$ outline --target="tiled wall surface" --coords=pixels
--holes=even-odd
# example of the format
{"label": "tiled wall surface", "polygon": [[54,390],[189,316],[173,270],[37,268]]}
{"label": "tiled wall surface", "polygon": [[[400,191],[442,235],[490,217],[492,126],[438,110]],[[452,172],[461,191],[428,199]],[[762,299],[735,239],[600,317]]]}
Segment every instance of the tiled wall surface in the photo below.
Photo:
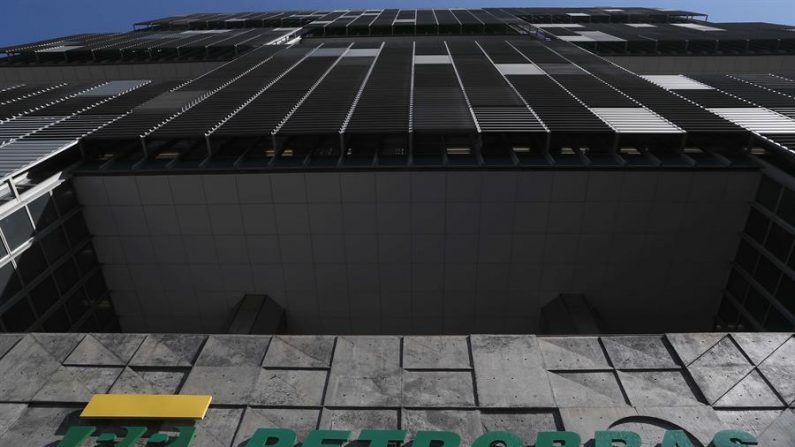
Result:
{"label": "tiled wall surface", "polygon": [[289,332],[314,333],[412,333],[529,332],[536,331],[540,307],[560,293],[585,293],[613,332],[709,330],[760,175],[752,171],[654,171],[399,172],[101,176],[76,176],[74,183],[124,330],[219,332],[228,311],[247,293],[268,294],[287,309]]}
{"label": "tiled wall surface", "polygon": [[[311,429],[407,429],[410,438],[417,429],[449,430],[459,433],[465,446],[486,430],[513,430],[528,445],[534,445],[537,431],[564,430],[579,432],[585,443],[598,429],[632,430],[644,435],[644,446],[658,445],[664,429],[685,429],[698,446],[706,446],[716,431],[741,428],[758,437],[760,446],[779,447],[795,445],[795,340],[792,333],[693,333],[685,334],[585,337],[536,337],[528,335],[416,336],[264,336],[104,334],[0,334],[0,446],[45,446],[59,440],[68,426],[81,423],[77,414],[94,393],[213,394],[213,403],[205,419],[197,423],[196,447],[240,447],[258,427],[281,427],[296,430],[301,440]],[[154,422],[147,425],[154,431],[171,427]]]}

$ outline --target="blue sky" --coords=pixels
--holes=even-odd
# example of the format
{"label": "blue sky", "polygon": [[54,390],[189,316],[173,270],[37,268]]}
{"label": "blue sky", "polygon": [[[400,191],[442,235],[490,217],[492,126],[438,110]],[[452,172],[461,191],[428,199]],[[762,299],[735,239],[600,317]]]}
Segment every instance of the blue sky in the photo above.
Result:
{"label": "blue sky", "polygon": [[193,12],[222,12],[297,9],[317,9],[402,7],[407,8],[426,7],[552,6],[645,6],[683,9],[708,13],[711,21],[762,21],[795,25],[795,0],[619,0],[556,0],[502,0],[498,1],[480,0],[341,0],[337,1],[321,0],[294,0],[289,2],[265,0],[27,0],[0,0],[2,4],[2,24],[0,28],[0,46],[20,43],[83,32],[131,31],[133,23],[147,19]]}

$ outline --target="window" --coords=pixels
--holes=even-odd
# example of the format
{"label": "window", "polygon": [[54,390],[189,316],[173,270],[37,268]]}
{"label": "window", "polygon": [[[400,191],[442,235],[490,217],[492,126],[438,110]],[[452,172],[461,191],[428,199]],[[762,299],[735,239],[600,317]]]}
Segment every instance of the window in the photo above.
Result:
{"label": "window", "polygon": [[783,262],[786,262],[788,256],[792,245],[795,238],[786,230],[778,224],[772,223],[765,245],[765,248]]}
{"label": "window", "polygon": [[781,272],[778,267],[765,257],[760,257],[754,277],[754,279],[772,294],[775,292],[779,280],[781,276]]}
{"label": "window", "polygon": [[739,313],[733,303],[728,299],[724,298],[722,302],[718,311],[718,317],[727,325],[734,325],[738,322]]}
{"label": "window", "polygon": [[744,298],[749,285],[747,281],[738,273],[736,271],[732,271],[731,275],[728,282],[727,289],[732,295],[736,300],[742,301]]}
{"label": "window", "polygon": [[107,290],[107,287],[101,272],[97,272],[97,273],[87,280],[85,284],[85,288],[90,300],[94,301],[97,300],[103,296]]}
{"label": "window", "polygon": [[75,260],[82,274],[86,274],[93,270],[98,264],[97,258],[92,246],[89,244],[78,252],[75,256]]}
{"label": "window", "polygon": [[48,261],[52,264],[65,254],[69,249],[69,244],[63,232],[60,228],[55,228],[51,231],[40,241]]}
{"label": "window", "polygon": [[779,302],[791,313],[795,316],[795,280],[786,275],[783,275],[776,296]]}
{"label": "window", "polygon": [[82,288],[76,291],[72,296],[67,299],[66,305],[68,312],[71,317],[72,321],[76,322],[91,308],[91,304]]}
{"label": "window", "polygon": [[768,177],[765,176],[760,183],[757,194],[756,201],[772,211],[775,211],[781,189],[781,186],[776,182]]}
{"label": "window", "polygon": [[46,277],[41,283],[31,290],[30,295],[34,308],[39,315],[43,314],[56,304],[60,297],[53,281],[50,277]]}
{"label": "window", "polygon": [[754,271],[759,254],[752,246],[745,241],[741,241],[738,249],[738,253],[736,259],[737,264],[741,266],[745,271],[751,273]]}
{"label": "window", "polygon": [[77,206],[77,202],[74,191],[67,185],[61,185],[53,191],[53,199],[57,208],[61,215],[64,215]]}
{"label": "window", "polygon": [[41,230],[57,220],[58,216],[54,203],[49,194],[45,194],[31,202],[28,206],[34,223],[37,229]]}
{"label": "window", "polygon": [[33,232],[32,226],[26,210],[22,208],[9,215],[0,221],[0,228],[3,232],[10,248],[12,250],[20,246],[30,238]]}
{"label": "window", "polygon": [[12,332],[24,332],[34,323],[35,319],[33,312],[28,302],[27,297],[23,297],[19,301],[3,313],[2,320],[6,327],[7,331]]}
{"label": "window", "polygon": [[2,289],[0,292],[0,304],[5,302],[14,297],[14,295],[20,291],[21,287],[21,283],[12,264],[10,262],[0,268],[0,286]]}
{"label": "window", "polygon": [[87,228],[82,213],[77,213],[64,224],[64,228],[72,244],[77,244],[89,237],[89,232]]}
{"label": "window", "polygon": [[777,213],[780,217],[790,224],[795,226],[795,192],[785,189],[780,201]]}
{"label": "window", "polygon": [[72,259],[67,259],[54,273],[54,277],[57,285],[61,293],[64,294],[72,288],[78,281],[80,279],[79,274]]}
{"label": "window", "polygon": [[795,326],[781,313],[774,307],[771,307],[764,325],[764,329],[767,331],[781,332],[795,330]]}
{"label": "window", "polygon": [[764,321],[770,304],[768,300],[759,292],[755,289],[752,288],[747,295],[747,297],[744,303],[744,307],[749,314],[758,322]]}
{"label": "window", "polygon": [[759,243],[764,243],[769,225],[769,220],[762,214],[758,211],[752,208],[749,214],[745,230],[746,233]]}
{"label": "window", "polygon": [[63,306],[61,306],[54,312],[50,316],[42,325],[45,331],[52,332],[68,332],[71,326],[71,323],[67,314]]}
{"label": "window", "polygon": [[34,280],[37,276],[45,270],[48,266],[45,258],[38,244],[34,244],[21,254],[16,260],[19,272],[22,279],[25,284],[29,283]]}

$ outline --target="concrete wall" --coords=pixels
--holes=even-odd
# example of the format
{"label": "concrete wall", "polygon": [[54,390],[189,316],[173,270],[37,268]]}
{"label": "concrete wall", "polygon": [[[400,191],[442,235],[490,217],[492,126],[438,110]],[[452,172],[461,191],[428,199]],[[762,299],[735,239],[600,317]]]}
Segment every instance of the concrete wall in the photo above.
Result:
{"label": "concrete wall", "polygon": [[286,308],[290,333],[417,333],[536,332],[540,307],[561,293],[585,293],[612,331],[709,330],[758,178],[758,172],[717,170],[695,172],[649,171],[397,172],[99,176],[81,176],[73,179],[124,330],[131,331],[219,331],[230,309],[246,294],[268,294]]}
{"label": "concrete wall", "polygon": [[[481,335],[448,337],[234,336],[114,334],[28,334],[0,335],[0,446],[55,446],[71,425],[99,425],[99,433],[110,431],[122,435],[125,421],[80,421],[79,413],[94,393],[212,394],[212,404],[205,418],[197,423],[193,447],[242,447],[257,428],[285,428],[297,431],[300,442],[314,428],[352,430],[355,438],[361,429],[405,429],[412,440],[417,430],[448,430],[460,434],[463,447],[486,431],[513,431],[526,446],[534,445],[538,431],[570,430],[581,435],[583,445],[591,445],[596,430],[630,430],[642,435],[643,446],[658,446],[666,429],[685,429],[695,447],[707,446],[716,432],[727,429],[748,431],[765,447],[795,446],[795,390],[795,340],[791,333],[733,334],[708,333],[655,336],[551,337]],[[193,421],[154,421],[134,421],[148,428],[147,438],[158,431],[173,433],[173,425],[192,425]],[[93,437],[83,445],[94,446]]]}

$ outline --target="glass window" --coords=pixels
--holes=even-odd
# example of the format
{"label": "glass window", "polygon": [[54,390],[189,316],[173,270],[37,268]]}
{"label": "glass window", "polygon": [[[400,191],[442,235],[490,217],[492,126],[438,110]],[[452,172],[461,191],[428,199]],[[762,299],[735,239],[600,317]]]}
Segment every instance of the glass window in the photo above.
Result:
{"label": "glass window", "polygon": [[53,281],[50,277],[46,277],[41,283],[31,290],[30,295],[34,308],[39,315],[43,314],[56,304],[60,297]]}
{"label": "glass window", "polygon": [[23,208],[16,211],[3,219],[0,220],[0,229],[2,229],[9,246],[12,250],[18,247],[28,240],[32,236],[33,230],[26,210]]}
{"label": "glass window", "polygon": [[764,243],[770,221],[760,212],[752,208],[750,211],[745,229],[745,232],[755,240],[760,243]]}
{"label": "glass window", "polygon": [[767,331],[778,332],[790,331],[795,329],[795,325],[794,325],[781,313],[774,307],[771,307],[764,325],[764,329]]}
{"label": "glass window", "polygon": [[749,314],[758,322],[764,322],[770,303],[764,296],[755,289],[752,288],[749,292],[744,303],[744,307]]}
{"label": "glass window", "polygon": [[794,237],[780,225],[772,223],[765,245],[765,248],[783,262],[786,262],[793,243]]}
{"label": "glass window", "polygon": [[45,258],[38,244],[34,244],[22,253],[16,260],[19,272],[25,284],[29,283],[34,280],[37,276],[45,270],[48,266]]}
{"label": "glass window", "polygon": [[60,228],[54,228],[52,232],[51,230],[46,236],[42,238],[41,243],[42,247],[49,262],[52,264],[65,254],[69,249],[69,244],[63,232]]}
{"label": "glass window", "polygon": [[733,296],[736,300],[742,301],[748,288],[749,284],[740,274],[735,271],[732,271],[728,283],[727,289]]}
{"label": "glass window", "polygon": [[107,290],[107,287],[101,271],[95,274],[90,278],[86,281],[85,286],[86,291],[89,297],[92,301],[97,300],[103,296]]}
{"label": "glass window", "polygon": [[725,324],[730,325],[736,325],[739,315],[738,311],[732,302],[725,297],[721,303],[718,313],[718,316]]}
{"label": "glass window", "polygon": [[98,264],[97,258],[92,246],[89,244],[75,254],[75,260],[82,274],[86,274],[93,270]]}
{"label": "glass window", "polygon": [[63,306],[60,306],[57,310],[53,312],[47,320],[42,325],[45,331],[52,332],[69,332],[71,325],[71,323],[67,314]]}
{"label": "glass window", "polygon": [[73,216],[63,225],[69,238],[73,245],[78,244],[89,237],[89,232],[86,226],[84,218],[81,213],[78,213]]}
{"label": "glass window", "polygon": [[79,274],[72,259],[68,259],[54,272],[54,276],[57,285],[61,293],[64,294],[72,288],[77,282],[80,279]]}
{"label": "glass window", "polygon": [[780,201],[777,213],[782,218],[791,225],[795,226],[795,192],[785,189]]}
{"label": "glass window", "polygon": [[3,313],[2,318],[4,324],[9,332],[24,332],[34,323],[35,319],[33,312],[28,302],[27,297],[23,297],[19,301]]}
{"label": "glass window", "polygon": [[46,227],[57,220],[58,216],[54,203],[49,194],[45,194],[31,202],[28,206],[34,223],[36,228],[40,230]]}
{"label": "glass window", "polygon": [[795,280],[786,275],[783,275],[777,292],[775,296],[782,305],[794,315],[795,315]]}
{"label": "glass window", "polygon": [[775,292],[779,280],[781,276],[781,272],[778,267],[765,257],[760,257],[756,271],[753,276],[756,281],[772,294]]}
{"label": "glass window", "polygon": [[736,260],[737,264],[741,266],[745,271],[751,273],[754,271],[759,254],[752,246],[745,241],[741,241],[739,246]]}
{"label": "glass window", "polygon": [[72,188],[65,184],[64,184],[53,190],[53,199],[60,214],[64,215],[77,206],[77,202],[74,191]]}
{"label": "glass window", "polygon": [[100,329],[93,315],[90,315],[81,325],[78,331],[81,332],[96,332]]}
{"label": "glass window", "polygon": [[772,211],[775,211],[779,195],[782,187],[776,182],[768,177],[764,176],[761,181],[759,187],[757,194],[756,201]]}
{"label": "glass window", "polygon": [[114,309],[110,300],[104,300],[99,302],[95,311],[95,316],[100,329],[105,330],[116,318]]}
{"label": "glass window", "polygon": [[10,262],[0,268],[0,285],[3,289],[0,293],[0,304],[4,303],[15,296],[15,294],[19,292],[21,288],[21,283],[12,264]]}
{"label": "glass window", "polygon": [[77,322],[91,307],[91,304],[82,288],[75,291],[73,295],[67,299],[66,306],[73,322]]}

